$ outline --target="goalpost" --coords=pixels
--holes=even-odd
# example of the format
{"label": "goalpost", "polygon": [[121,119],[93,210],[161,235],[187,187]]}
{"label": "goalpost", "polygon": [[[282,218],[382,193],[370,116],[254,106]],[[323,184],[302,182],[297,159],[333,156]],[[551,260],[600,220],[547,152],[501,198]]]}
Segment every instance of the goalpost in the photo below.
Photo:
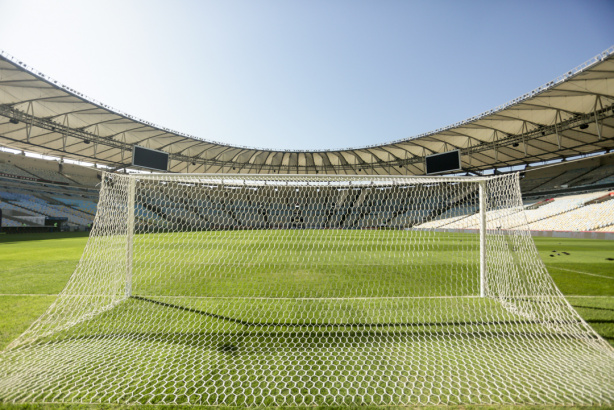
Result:
{"label": "goalpost", "polygon": [[265,406],[308,405],[542,404],[614,404],[614,350],[579,317],[553,283],[539,257],[526,225],[517,174],[493,177],[435,177],[158,174],[124,175],[105,173],[97,213],[85,251],[68,284],[48,311],[0,355],[0,402],[67,402]]}

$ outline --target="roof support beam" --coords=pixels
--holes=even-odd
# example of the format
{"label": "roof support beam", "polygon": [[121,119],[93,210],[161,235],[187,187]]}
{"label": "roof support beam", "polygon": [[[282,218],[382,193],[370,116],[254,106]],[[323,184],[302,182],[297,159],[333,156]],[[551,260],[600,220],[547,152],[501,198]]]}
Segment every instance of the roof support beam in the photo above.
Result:
{"label": "roof support beam", "polygon": [[[70,127],[70,113],[61,114],[61,123],[44,118],[36,117],[30,108],[26,108],[26,112],[14,109],[11,105],[0,105],[0,115],[22,122],[26,125],[26,129],[20,129],[28,135],[20,142],[34,145],[32,139],[45,136],[58,135],[56,140],[59,151],[75,153],[85,140],[94,143],[93,149],[97,158],[103,151],[113,155],[103,155],[109,158],[121,156],[123,164],[127,153],[131,152],[133,144],[117,139],[99,136],[99,130],[96,125],[86,127],[87,131],[83,129]],[[598,128],[599,141],[603,141],[604,137],[603,133],[604,127],[610,128],[603,120],[612,117],[612,106],[603,107],[603,100],[596,97],[592,112],[574,116],[564,121],[558,109],[552,126],[539,125],[531,131],[529,121],[523,121],[520,135],[510,135],[498,129],[493,129],[496,135],[492,144],[485,144],[471,135],[462,135],[468,142],[464,148],[460,148],[463,155],[468,155],[470,164],[474,165],[475,153],[491,150],[496,146],[496,162],[500,162],[501,148],[519,142],[524,143],[524,152],[526,160],[537,157],[528,152],[529,147],[534,152],[544,151],[529,142],[535,139],[545,143],[542,133],[556,134],[557,140],[554,146],[563,148],[563,131],[594,122]],[[389,167],[397,172],[397,166],[403,166],[407,169],[421,168],[415,164],[424,164],[424,157],[430,153],[437,153],[426,147],[434,142],[439,142],[446,146],[445,139],[427,137],[423,140],[414,140],[377,147],[384,155],[380,159],[372,149],[363,149],[370,160],[365,162],[357,150],[336,151],[326,152],[323,158],[329,159],[332,154],[342,161],[333,165],[328,159],[316,168],[327,173],[341,173],[367,169],[371,172],[378,173]],[[263,172],[279,168],[270,163],[272,156],[268,156],[256,164],[230,162],[220,159],[222,153],[236,148],[225,147],[208,159],[176,153],[170,154],[172,160],[180,162],[197,162],[203,165],[205,169],[229,165],[233,165],[257,172]],[[35,135],[34,128],[49,130],[43,135]],[[422,149],[422,156],[411,153],[412,147]],[[299,170],[305,166],[297,163],[287,168]],[[68,136],[77,139],[77,144],[68,144]],[[581,143],[577,139],[565,136],[571,143]],[[293,152],[297,156],[311,155],[306,152]],[[200,145],[197,141],[190,148]],[[473,124],[482,128],[489,128],[478,124]],[[349,162],[344,157],[355,159]],[[75,145],[74,151],[69,149]],[[316,158],[308,158],[315,162]],[[209,145],[219,149],[219,146]],[[150,137],[141,140],[147,141]],[[450,149],[449,143],[446,149]],[[495,163],[491,166],[499,166]]]}
{"label": "roof support beam", "polygon": [[558,130],[558,126],[557,124],[562,121],[561,117],[560,110],[557,110],[555,116],[555,121],[554,125],[555,131],[557,138],[558,148],[560,151],[561,147],[561,137]]}
{"label": "roof support beam", "polygon": [[601,110],[603,110],[603,106],[601,102],[601,98],[600,96],[596,96],[593,111],[598,136],[598,140],[600,141],[602,137],[601,132],[600,124],[599,124],[597,112],[597,104],[599,101],[599,104],[601,108]]}

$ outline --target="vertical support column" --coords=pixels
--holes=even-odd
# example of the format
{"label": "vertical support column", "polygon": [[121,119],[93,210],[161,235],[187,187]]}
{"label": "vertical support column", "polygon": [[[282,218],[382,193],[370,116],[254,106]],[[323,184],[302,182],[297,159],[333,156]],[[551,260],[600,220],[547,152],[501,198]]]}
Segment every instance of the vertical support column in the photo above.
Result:
{"label": "vertical support column", "polygon": [[479,229],[480,235],[480,297],[486,297],[486,279],[487,275],[486,252],[486,206],[487,208],[486,199],[486,181],[481,181],[479,184],[479,217],[480,225]]}
{"label": "vertical support column", "polygon": [[126,251],[126,286],[125,293],[126,297],[131,297],[132,293],[132,274],[133,252],[134,219],[135,208],[136,178],[132,177],[129,177],[128,186],[127,211]]}

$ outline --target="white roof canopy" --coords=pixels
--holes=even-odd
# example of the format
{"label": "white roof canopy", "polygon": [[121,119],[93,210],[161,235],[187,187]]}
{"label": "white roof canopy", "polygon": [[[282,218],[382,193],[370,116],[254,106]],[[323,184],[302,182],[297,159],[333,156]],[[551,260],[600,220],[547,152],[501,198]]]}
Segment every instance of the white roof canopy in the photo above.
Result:
{"label": "white roof canopy", "polygon": [[508,103],[466,120],[425,134],[380,145],[336,150],[286,151],[234,146],[190,136],[149,123],[113,109],[60,84],[0,51],[0,145],[15,149],[103,164],[118,168],[131,165],[132,145],[138,145],[170,153],[169,170],[173,172],[228,173],[332,174],[415,175],[424,174],[424,156],[459,149],[464,170],[471,171],[524,164],[614,149],[614,46],[594,58],[543,86]]}

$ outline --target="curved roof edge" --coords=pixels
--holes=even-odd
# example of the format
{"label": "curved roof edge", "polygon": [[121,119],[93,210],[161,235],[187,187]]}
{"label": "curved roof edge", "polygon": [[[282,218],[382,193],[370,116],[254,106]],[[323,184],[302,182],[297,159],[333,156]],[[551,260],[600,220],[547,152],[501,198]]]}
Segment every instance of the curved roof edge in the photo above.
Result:
{"label": "curved roof edge", "polygon": [[303,149],[287,149],[287,150],[253,146],[245,146],[237,144],[230,144],[215,140],[211,140],[185,133],[165,127],[129,114],[88,96],[48,76],[23,62],[19,59],[0,49],[0,56],[14,63],[31,74],[62,89],[67,92],[92,104],[145,125],[151,126],[167,132],[213,144],[237,148],[276,152],[286,152],[311,153],[345,151],[379,147],[429,136],[478,120],[486,116],[502,110],[533,97],[578,74],[614,54],[614,45],[574,68],[543,85],[510,101],[471,117],[440,128],[413,136],[389,141],[382,143],[353,147],[344,147],[340,148],[307,150]]}
{"label": "curved roof edge", "polygon": [[[599,54],[579,65],[573,69],[563,74],[543,85],[538,87],[533,90],[496,107],[466,119],[438,129],[417,135],[408,139],[400,139],[391,141],[384,144],[386,145],[431,135],[457,127],[480,119],[486,116],[503,110],[514,105],[529,99],[584,71],[594,65],[603,61],[614,54],[614,45]],[[367,146],[366,148],[376,146],[381,144]]]}
{"label": "curved roof edge", "polygon": [[138,145],[168,152],[170,159],[169,171],[199,173],[303,174],[318,173],[332,174],[413,175],[424,174],[424,160],[427,155],[460,149],[463,170],[473,172],[491,168],[506,167],[612,150],[614,146],[614,46],[551,81],[509,102],[467,119],[427,133],[384,143],[352,148],[317,150],[283,150],[246,147],[215,142],[173,131],[114,109],[54,80],[4,52],[0,52],[0,143],[11,148],[99,163],[118,168],[130,166],[133,146]]}

